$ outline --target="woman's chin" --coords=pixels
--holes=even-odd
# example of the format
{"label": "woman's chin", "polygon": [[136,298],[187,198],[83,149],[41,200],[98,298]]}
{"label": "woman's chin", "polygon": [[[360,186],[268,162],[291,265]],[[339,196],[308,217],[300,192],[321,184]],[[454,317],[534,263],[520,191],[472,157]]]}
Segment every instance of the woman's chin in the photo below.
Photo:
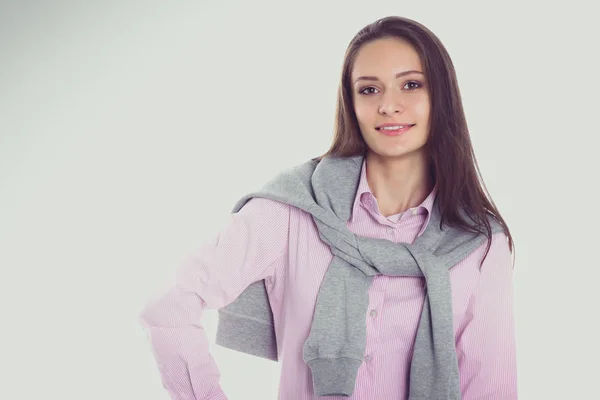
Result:
{"label": "woman's chin", "polygon": [[382,157],[391,158],[397,158],[405,156],[411,153],[412,152],[411,150],[404,147],[397,147],[393,148],[387,147],[385,148],[379,148],[375,150],[375,152],[378,156]]}

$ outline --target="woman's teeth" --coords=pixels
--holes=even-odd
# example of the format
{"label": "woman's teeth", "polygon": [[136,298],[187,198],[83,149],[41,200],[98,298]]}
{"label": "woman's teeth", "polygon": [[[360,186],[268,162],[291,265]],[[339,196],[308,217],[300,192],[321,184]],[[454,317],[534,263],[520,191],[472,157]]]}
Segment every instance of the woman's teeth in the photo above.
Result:
{"label": "woman's teeth", "polygon": [[413,126],[412,125],[402,126],[403,125],[399,125],[397,126],[388,126],[379,128],[379,129],[384,130],[397,130],[409,127]]}

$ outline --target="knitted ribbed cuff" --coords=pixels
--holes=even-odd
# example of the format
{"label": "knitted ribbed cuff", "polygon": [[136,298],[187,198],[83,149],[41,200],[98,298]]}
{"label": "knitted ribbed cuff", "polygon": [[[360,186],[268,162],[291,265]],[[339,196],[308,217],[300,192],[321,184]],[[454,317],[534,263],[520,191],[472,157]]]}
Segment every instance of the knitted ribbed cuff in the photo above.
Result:
{"label": "knitted ribbed cuff", "polygon": [[252,355],[276,361],[278,360],[276,340],[272,325],[242,316],[219,310],[219,322],[216,337],[216,344],[220,346]]}
{"label": "knitted ribbed cuff", "polygon": [[357,373],[362,361],[354,358],[325,358],[321,359],[316,359],[312,360],[307,363],[311,369],[313,380],[313,384],[315,395],[320,396],[351,396],[355,387]]}

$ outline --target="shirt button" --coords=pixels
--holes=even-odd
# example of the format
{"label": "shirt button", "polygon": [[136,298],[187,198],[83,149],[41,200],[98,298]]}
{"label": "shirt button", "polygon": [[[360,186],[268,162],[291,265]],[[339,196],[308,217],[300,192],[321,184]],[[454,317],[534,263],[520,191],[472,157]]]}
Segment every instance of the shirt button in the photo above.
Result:
{"label": "shirt button", "polygon": [[375,310],[371,310],[370,312],[370,316],[372,317],[376,317],[377,315],[377,311]]}
{"label": "shirt button", "polygon": [[417,215],[418,211],[419,210],[415,208],[415,209],[412,210],[412,214],[415,215]]}
{"label": "shirt button", "polygon": [[366,362],[370,361],[372,357],[370,356],[372,355],[366,355],[364,358],[364,359]]}

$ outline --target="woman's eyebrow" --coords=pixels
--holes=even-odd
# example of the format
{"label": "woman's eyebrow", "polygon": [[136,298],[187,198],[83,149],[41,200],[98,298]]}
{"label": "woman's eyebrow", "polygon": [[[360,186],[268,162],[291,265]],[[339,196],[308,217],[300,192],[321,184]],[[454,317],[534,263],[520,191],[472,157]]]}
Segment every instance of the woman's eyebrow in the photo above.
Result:
{"label": "woman's eyebrow", "polygon": [[[408,70],[410,71],[405,71],[403,72],[397,73],[395,77],[399,78],[403,76],[415,73],[419,74],[424,75],[423,72],[415,70]],[[356,83],[360,80],[377,81],[378,79],[377,77],[371,76],[362,76],[357,78],[354,82],[355,83]]]}

